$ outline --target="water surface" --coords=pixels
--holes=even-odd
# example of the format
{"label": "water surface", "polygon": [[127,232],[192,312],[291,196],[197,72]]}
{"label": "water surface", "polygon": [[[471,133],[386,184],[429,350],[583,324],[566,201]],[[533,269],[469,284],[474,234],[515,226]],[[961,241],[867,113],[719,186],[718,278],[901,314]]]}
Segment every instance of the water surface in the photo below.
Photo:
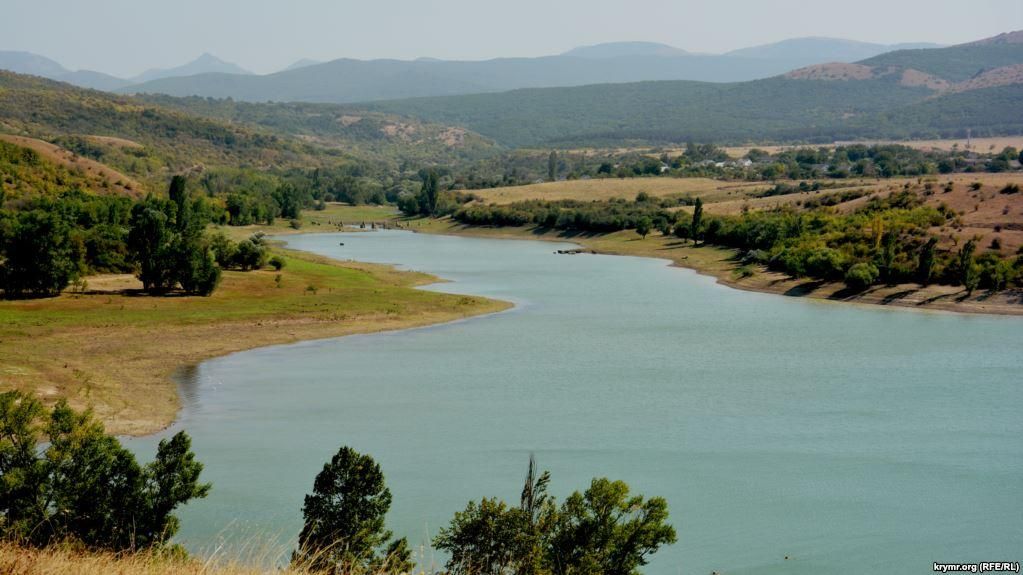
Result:
{"label": "water surface", "polygon": [[[933,561],[1018,561],[1023,553],[1023,387],[1023,319],[916,312],[810,301],[734,290],[660,260],[626,257],[552,254],[561,244],[380,232],[289,236],[288,246],[342,259],[398,264],[453,280],[426,289],[491,296],[518,304],[512,311],[439,326],[265,348],[205,362],[193,372],[181,421],[215,488],[209,498],[183,509],[180,542],[200,550],[225,532],[295,536],[301,526],[301,505],[315,475],[341,444],[371,454],[381,463],[394,497],[388,525],[415,545],[424,543],[471,498],[496,495],[516,502],[529,453],[553,473],[553,489],[560,498],[599,475],[627,481],[638,493],[666,496],[680,542],[658,553],[644,571],[655,575],[725,573],[930,573]],[[131,446],[151,454],[156,437],[131,441]]]}

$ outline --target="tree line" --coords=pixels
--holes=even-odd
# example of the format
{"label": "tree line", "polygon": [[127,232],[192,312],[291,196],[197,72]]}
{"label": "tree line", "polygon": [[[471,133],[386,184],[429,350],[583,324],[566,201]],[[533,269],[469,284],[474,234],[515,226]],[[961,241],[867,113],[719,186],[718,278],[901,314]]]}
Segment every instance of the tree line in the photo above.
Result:
{"label": "tree line", "polygon": [[[547,229],[604,234],[633,228],[643,237],[654,230],[687,241],[711,244],[737,249],[743,266],[762,265],[791,276],[845,282],[849,288],[861,290],[873,285],[906,283],[962,285],[970,293],[978,288],[997,290],[1023,286],[1023,253],[1005,255],[995,246],[979,246],[976,239],[955,240],[955,246],[942,248],[930,230],[938,226],[959,227],[959,214],[943,205],[936,207],[924,206],[920,196],[906,189],[883,198],[873,198],[851,213],[840,212],[829,207],[864,195],[858,192],[838,192],[822,195],[800,208],[789,206],[734,215],[705,215],[702,200],[683,197],[655,199],[642,192],[634,201],[618,200],[584,202],[531,200],[504,205],[468,204],[455,211],[451,218],[464,224],[482,226],[531,226]],[[692,215],[669,208],[678,205],[693,205]],[[1018,187],[1008,186],[1001,193],[1018,193]]]}
{"label": "tree line", "polygon": [[[78,191],[68,191],[53,197],[41,196],[24,201],[17,210],[0,210],[0,293],[7,299],[54,296],[89,272],[135,273],[148,293],[156,294],[178,289],[192,295],[211,295],[218,285],[223,269],[257,270],[267,264],[269,250],[260,236],[234,243],[221,234],[210,234],[207,225],[217,220],[217,208],[205,198],[188,192],[184,176],[174,176],[165,199],[150,195],[139,201],[121,197],[91,195]],[[276,260],[275,266],[283,265],[283,260]]]}
{"label": "tree line", "polygon": [[[79,413],[62,401],[49,410],[29,394],[13,391],[0,394],[0,539],[33,547],[72,543],[93,550],[128,552],[167,549],[180,524],[173,511],[190,501],[206,497],[213,486],[199,481],[204,466],[195,459],[189,436],[182,431],[159,443],[154,461],[143,465],[87,411]],[[493,497],[469,502],[433,540],[435,547],[448,553],[447,572],[453,575],[572,575],[577,574],[634,575],[658,549],[676,541],[676,531],[668,522],[668,508],[665,499],[632,494],[626,483],[596,477],[584,491],[575,491],[560,504],[548,492],[550,473],[538,471],[531,456],[519,503],[515,506]],[[344,445],[321,469],[302,505],[303,525],[291,564],[312,574],[409,573],[414,565],[408,543],[386,528],[386,515],[393,501],[380,466],[373,458]]]}

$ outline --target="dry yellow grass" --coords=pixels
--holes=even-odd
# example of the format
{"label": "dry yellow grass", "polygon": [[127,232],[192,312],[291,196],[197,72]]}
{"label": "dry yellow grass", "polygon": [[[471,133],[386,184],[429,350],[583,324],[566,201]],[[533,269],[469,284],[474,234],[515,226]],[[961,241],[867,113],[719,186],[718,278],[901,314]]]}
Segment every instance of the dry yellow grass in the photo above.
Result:
{"label": "dry yellow grass", "polygon": [[84,552],[62,547],[43,549],[28,549],[9,544],[0,544],[0,573],[14,575],[272,575],[306,575],[305,571],[288,568],[278,568],[260,567],[237,560],[205,561],[148,553],[122,554]]}
{"label": "dry yellow grass", "polygon": [[704,178],[614,178],[564,181],[473,191],[487,203],[504,204],[533,199],[554,200],[607,200],[613,198],[633,199],[640,192],[645,192],[652,196],[659,197],[682,194],[702,197],[706,201],[719,201],[731,198],[742,198],[772,186],[764,183],[728,182]]}
{"label": "dry yellow grass", "polygon": [[278,287],[276,271],[226,272],[221,286],[212,297],[151,297],[138,294],[136,281],[128,275],[92,279],[94,286],[83,293],[66,293],[57,298],[0,302],[0,390],[22,389],[49,401],[65,397],[76,407],[92,407],[110,431],[120,434],[147,434],[158,430],[173,422],[180,404],[172,374],[177,368],[229,353],[274,344],[426,325],[504,309],[511,304],[480,298],[436,293],[412,288],[437,280],[426,274],[399,271],[387,266],[334,261],[296,252],[286,252],[288,258]]}

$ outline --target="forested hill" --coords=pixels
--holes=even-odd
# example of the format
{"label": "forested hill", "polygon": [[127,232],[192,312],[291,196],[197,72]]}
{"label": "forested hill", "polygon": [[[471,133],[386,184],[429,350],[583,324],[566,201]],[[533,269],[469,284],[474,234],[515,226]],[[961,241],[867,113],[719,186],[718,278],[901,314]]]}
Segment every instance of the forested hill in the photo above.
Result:
{"label": "forested hill", "polygon": [[778,77],[742,83],[654,82],[562,88],[518,90],[509,92],[367,103],[359,108],[407,115],[426,120],[462,126],[509,146],[580,145],[614,145],[631,140],[650,143],[695,141],[734,142],[763,141],[832,141],[837,139],[957,136],[972,128],[975,135],[1018,134],[1023,126],[1018,110],[1023,109],[1023,45],[1018,32],[975,43],[939,49],[898,51],[852,64],[826,64],[800,69]]}
{"label": "forested hill", "polygon": [[81,88],[49,80],[0,71],[0,132],[40,139],[55,143],[73,152],[103,162],[142,180],[164,182],[171,174],[199,166],[224,166],[261,168],[315,165],[319,163],[343,161],[343,154],[272,133],[188,114],[127,97]]}
{"label": "forested hill", "polygon": [[354,111],[341,106],[324,104],[262,104],[200,98],[177,98],[166,96],[120,96],[35,77],[0,71],[0,133],[24,136],[50,141],[78,154],[102,162],[144,181],[163,181],[171,174],[197,167],[218,167],[280,169],[328,166],[356,162],[378,171],[395,172],[405,167],[414,171],[424,165],[444,165],[491,156],[501,151],[493,141],[465,129],[376,112]]}

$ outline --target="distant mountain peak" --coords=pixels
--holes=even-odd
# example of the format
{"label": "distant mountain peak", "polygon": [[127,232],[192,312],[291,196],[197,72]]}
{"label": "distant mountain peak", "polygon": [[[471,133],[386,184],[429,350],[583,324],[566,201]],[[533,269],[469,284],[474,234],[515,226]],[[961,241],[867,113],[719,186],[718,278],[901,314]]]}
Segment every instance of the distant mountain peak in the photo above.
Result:
{"label": "distant mountain peak", "polygon": [[631,56],[659,56],[674,57],[688,55],[686,51],[666,44],[651,42],[629,41],[596,44],[578,47],[560,54],[566,56],[597,59]]}
{"label": "distant mountain peak", "polygon": [[307,58],[303,58],[298,60],[286,67],[280,71],[287,71],[294,70],[311,66],[320,64],[323,62]]}
{"label": "distant mountain peak", "polygon": [[195,59],[181,66],[163,69],[151,69],[132,79],[136,83],[165,78],[187,76],[208,73],[223,73],[245,75],[251,75],[251,72],[233,63],[227,62],[208,52],[204,52]]}

